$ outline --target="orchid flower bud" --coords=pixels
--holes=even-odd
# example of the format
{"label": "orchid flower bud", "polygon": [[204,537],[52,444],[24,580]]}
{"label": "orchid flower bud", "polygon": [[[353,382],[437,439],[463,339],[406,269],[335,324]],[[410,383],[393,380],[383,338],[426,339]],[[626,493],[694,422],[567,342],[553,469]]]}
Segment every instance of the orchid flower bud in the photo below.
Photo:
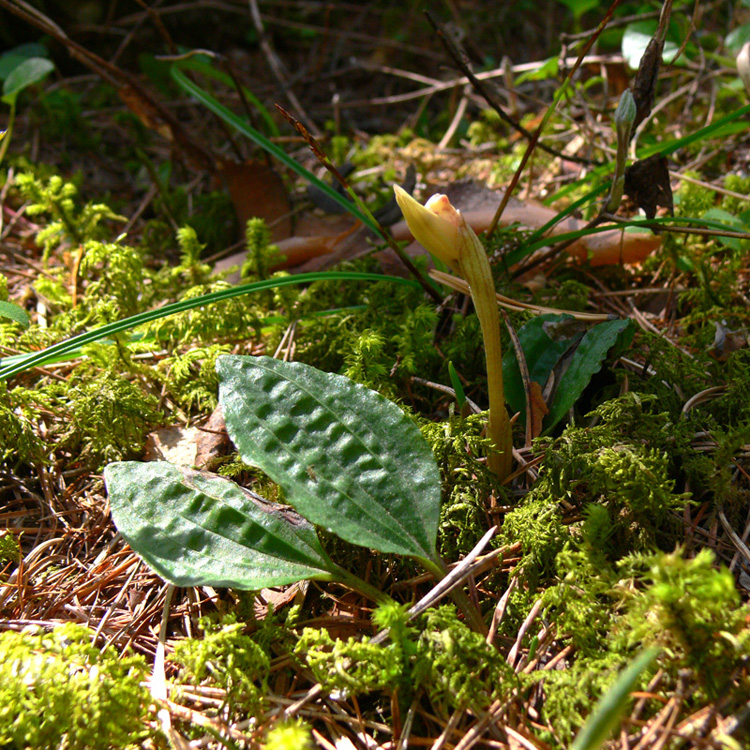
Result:
{"label": "orchid flower bud", "polygon": [[447,196],[440,194],[433,195],[424,206],[398,186],[394,185],[396,198],[409,228],[415,239],[434,256],[464,277],[468,283],[482,331],[485,348],[488,381],[489,419],[488,431],[491,443],[488,467],[503,480],[510,473],[512,458],[512,434],[505,405],[503,384],[500,324],[495,288],[491,269],[484,246],[462,215],[450,202]]}
{"label": "orchid flower bud", "polygon": [[738,74],[744,85],[746,91],[750,94],[750,42],[745,42],[742,48],[736,58],[736,62]]}
{"label": "orchid flower bud", "polygon": [[618,143],[623,142],[627,143],[630,139],[631,131],[637,115],[637,109],[634,97],[630,89],[626,89],[623,93],[619,101],[614,117],[614,121],[618,139]]}
{"label": "orchid flower bud", "polygon": [[632,129],[637,113],[637,109],[634,97],[630,89],[626,89],[622,95],[614,116],[614,121],[617,137],[617,150],[615,170],[610,194],[605,205],[606,211],[613,213],[617,210],[620,204],[624,190],[624,182],[628,148],[632,133]]}
{"label": "orchid flower bud", "polygon": [[465,227],[471,231],[458,210],[453,207],[446,195],[435,194],[428,200],[426,205],[422,205],[400,186],[394,185],[396,199],[408,226],[415,239],[434,256],[454,270],[458,270],[458,263],[461,245],[460,236]]}

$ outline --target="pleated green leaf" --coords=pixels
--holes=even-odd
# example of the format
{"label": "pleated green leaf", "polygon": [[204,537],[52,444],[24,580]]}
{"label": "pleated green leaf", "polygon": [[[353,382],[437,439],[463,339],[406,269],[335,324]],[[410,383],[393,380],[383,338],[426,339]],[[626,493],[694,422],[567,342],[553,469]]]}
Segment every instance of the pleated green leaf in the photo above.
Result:
{"label": "pleated green leaf", "polygon": [[117,462],[107,466],[104,473],[114,522],[123,537],[137,554],[164,579],[178,586],[206,585],[254,590],[313,578],[330,580],[335,567],[323,551],[313,527],[297,514],[287,508],[269,503],[258,496],[221,477],[179,468],[165,462]]}
{"label": "pleated green leaf", "polygon": [[267,357],[222,356],[217,361],[220,403],[230,435],[245,462],[258,466],[285,491],[285,499],[307,519],[347,541],[386,552],[436,560],[436,541],[441,492],[439,473],[432,453],[414,422],[394,404],[378,394],[342,376],[326,373],[301,363],[286,363]]}

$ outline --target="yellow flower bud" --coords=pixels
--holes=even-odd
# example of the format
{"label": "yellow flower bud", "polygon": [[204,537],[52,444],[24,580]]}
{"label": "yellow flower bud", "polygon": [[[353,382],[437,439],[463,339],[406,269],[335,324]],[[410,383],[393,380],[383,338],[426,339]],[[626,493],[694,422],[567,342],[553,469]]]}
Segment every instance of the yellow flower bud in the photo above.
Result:
{"label": "yellow flower bud", "polygon": [[438,194],[431,197],[426,205],[422,205],[398,185],[394,185],[396,199],[413,236],[430,253],[456,271],[461,246],[460,233],[463,228],[468,226],[458,210],[453,207],[447,196]]}
{"label": "yellow flower bud", "polygon": [[424,206],[395,184],[396,198],[409,228],[415,239],[434,256],[464,277],[468,283],[483,334],[487,366],[489,405],[489,434],[492,445],[489,457],[489,468],[503,480],[510,473],[512,460],[512,434],[504,401],[500,323],[493,277],[484,246],[461,214],[450,202],[447,196],[440,194],[433,195]]}
{"label": "yellow flower bud", "polygon": [[738,74],[742,81],[747,92],[750,93],[750,42],[745,42],[745,43],[736,58],[736,62]]}

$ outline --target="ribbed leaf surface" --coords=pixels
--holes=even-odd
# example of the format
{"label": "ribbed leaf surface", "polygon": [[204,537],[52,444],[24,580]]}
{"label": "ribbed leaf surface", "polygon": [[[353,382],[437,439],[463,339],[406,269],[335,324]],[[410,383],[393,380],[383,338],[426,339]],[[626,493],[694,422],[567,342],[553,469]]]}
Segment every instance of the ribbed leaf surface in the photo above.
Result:
{"label": "ribbed leaf surface", "polygon": [[332,565],[323,551],[313,527],[297,514],[285,508],[268,503],[258,496],[223,478],[182,469],[165,462],[120,462],[108,465],[104,473],[113,519],[123,537],[137,554],[164,579],[178,586],[208,585],[251,590],[286,584],[309,578],[332,578],[329,569]]}
{"label": "ribbed leaf surface", "polygon": [[349,542],[387,552],[434,559],[441,491],[439,474],[434,457],[416,425],[394,404],[378,394],[342,376],[325,373],[304,364],[283,362],[267,357],[222,356],[216,364],[220,380],[220,402],[228,431],[244,460],[259,467],[284,490],[287,501],[312,523],[318,524]]}

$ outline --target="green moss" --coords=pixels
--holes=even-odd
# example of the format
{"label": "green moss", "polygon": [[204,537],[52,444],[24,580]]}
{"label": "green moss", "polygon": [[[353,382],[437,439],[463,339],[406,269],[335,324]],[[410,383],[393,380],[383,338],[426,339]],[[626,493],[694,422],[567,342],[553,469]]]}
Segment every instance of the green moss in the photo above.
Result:
{"label": "green moss", "polygon": [[147,432],[163,422],[163,416],[157,408],[157,399],[112,369],[100,370],[90,363],[77,367],[67,381],[54,381],[35,391],[15,389],[13,395],[24,403],[29,416],[46,424],[46,440],[53,442],[56,451],[65,452],[77,463],[88,462],[97,467],[110,461],[132,458],[140,454]]}
{"label": "green moss", "polygon": [[[614,565],[571,544],[558,556],[558,568],[563,579],[544,594],[545,617],[556,625],[558,635],[569,637],[576,648],[572,663],[564,670],[537,673],[525,679],[532,683],[543,679],[545,692],[544,717],[566,743],[603,693],[610,687],[618,671],[645,646],[658,645],[662,652],[656,666],[664,672],[659,691],[668,696],[687,675],[694,675],[701,688],[690,696],[687,703],[696,708],[723,695],[728,711],[739,709],[750,685],[747,667],[750,632],[747,606],[741,606],[731,573],[725,569],[716,569],[712,552],[704,550],[691,560],[679,553],[630,554]],[[639,681],[642,690],[651,676],[645,673]]]}
{"label": "green moss", "polygon": [[[365,285],[349,282],[321,282],[311,286],[296,308],[296,316],[303,317],[313,310],[366,304],[366,309],[349,310],[323,318],[306,319],[297,332],[297,358],[323,370],[343,373],[391,398],[398,399],[403,392],[404,380],[419,368],[420,377],[429,377],[441,359],[432,342],[437,318],[433,307],[425,304],[421,290],[384,282]],[[368,269],[367,262],[356,265],[357,270]]]}
{"label": "green moss", "polygon": [[79,270],[79,275],[86,285],[84,302],[81,307],[89,311],[83,321],[85,325],[100,325],[133,315],[143,309],[145,274],[143,260],[138,251],[118,241],[111,243],[89,241],[84,244]]}
{"label": "green moss", "polygon": [[510,689],[512,671],[499,652],[486,644],[484,637],[472,631],[459,620],[453,606],[445,606],[429,611],[414,624],[406,624],[406,607],[389,603],[378,610],[373,618],[379,625],[390,628],[390,640],[384,644],[376,644],[353,637],[346,640],[334,640],[326,631],[305,628],[295,650],[296,655],[303,660],[326,690],[357,694],[384,691],[391,694],[397,691],[401,701],[408,705],[411,696],[423,692],[430,702],[432,709],[444,715],[460,706],[485,707],[502,692]]}
{"label": "green moss", "polygon": [[503,135],[503,125],[500,117],[495,110],[489,109],[484,109],[480,114],[479,118],[475,120],[468,126],[467,133],[467,139],[471,146],[476,147],[489,143],[494,143],[498,149],[507,149],[508,141]]}
{"label": "green moss", "polygon": [[[618,673],[629,661],[620,654],[605,652],[596,657],[575,661],[564,669],[539,672],[521,678],[525,683],[534,685],[542,681],[545,699],[542,710],[543,720],[555,731],[551,739],[554,747],[568,747],[573,738],[582,725],[598,699],[607,693],[614,683]],[[650,675],[643,675],[636,689],[645,689]]]}
{"label": "green moss", "polygon": [[298,719],[286,721],[275,725],[268,732],[263,746],[265,750],[312,750],[314,746],[311,735],[311,730],[308,724]]}
{"label": "green moss", "polygon": [[[691,182],[681,181],[679,188],[674,197],[676,213],[681,216],[694,217],[700,217],[710,208],[714,206],[716,198],[716,193],[702,185],[697,185]],[[686,176],[699,180],[703,178],[699,173],[692,171],[686,171]]]}
{"label": "green moss", "polygon": [[[686,558],[681,551],[634,559],[647,569],[639,576],[647,584],[642,593],[630,601],[626,618],[627,632],[618,637],[628,643],[654,643],[663,647],[667,658],[662,666],[676,678],[680,668],[688,668],[695,672],[709,699],[716,700],[741,674],[738,670],[750,654],[750,632],[747,606],[741,605],[732,574],[725,568],[717,568],[713,551],[704,548],[693,558]],[[747,674],[743,681],[747,684]]]}
{"label": "green moss", "polygon": [[270,277],[271,273],[270,268],[282,259],[277,246],[271,243],[271,233],[263,219],[259,218],[250,218],[247,223],[245,231],[245,239],[247,256],[242,268],[242,275],[243,281],[264,280]]}
{"label": "green moss", "polygon": [[158,371],[163,374],[162,382],[177,403],[188,412],[198,408],[201,412],[212,411],[218,404],[218,376],[216,372],[216,360],[223,354],[230,353],[230,346],[217,344],[209,346],[193,348],[184,353],[164,358],[158,365]]}
{"label": "green moss", "polygon": [[250,636],[243,634],[244,624],[236,622],[234,616],[228,615],[219,624],[206,618],[201,619],[200,626],[204,631],[204,637],[187,639],[178,642],[170,659],[182,666],[178,682],[197,685],[207,684],[225,689],[225,704],[233,711],[241,710],[256,714],[262,705],[266,687],[266,680],[270,667],[270,658]]}
{"label": "green moss", "polygon": [[50,632],[4,632],[0,637],[0,746],[12,748],[55,748],[63,746],[75,750],[125,748],[144,739],[151,733],[146,724],[150,697],[142,683],[148,678],[148,669],[142,657],[118,654],[110,645],[101,650],[92,644],[92,631],[76,623],[57,626]]}
{"label": "green moss", "polygon": [[[576,527],[562,528],[561,502],[570,510],[587,511],[600,530],[606,527],[606,553],[610,560],[616,560],[631,550],[650,551],[658,544],[673,545],[676,528],[674,513],[684,505],[688,497],[675,492],[675,483],[671,471],[670,457],[665,448],[673,438],[675,428],[668,415],[655,409],[655,399],[631,393],[605,403],[589,415],[599,422],[591,428],[568,427],[558,439],[538,441],[537,448],[545,451],[544,469],[538,482],[516,509],[506,517],[501,536],[505,543],[523,541],[524,557],[521,568],[536,581],[539,575],[549,575],[551,561],[562,549]],[[602,507],[608,515],[610,526],[605,525],[602,511],[592,510],[591,503]]]}
{"label": "green moss", "polygon": [[6,382],[1,382],[0,387],[0,460],[4,465],[17,466],[22,464],[33,465],[43,465],[48,459],[47,451],[43,442],[36,435],[35,424],[38,413],[33,393],[20,388],[9,391]]}
{"label": "green moss", "polygon": [[[736,174],[727,174],[724,179],[724,189],[746,196],[750,195],[750,177]],[[745,212],[750,208],[750,205],[747,200],[741,200],[732,196],[722,195],[722,202],[721,207],[726,211],[735,215]]]}
{"label": "green moss", "polygon": [[439,546],[441,555],[446,559],[455,559],[471,550],[487,530],[486,500],[491,492],[500,492],[494,477],[480,457],[487,455],[488,439],[484,434],[487,422],[485,413],[466,417],[451,416],[446,420],[436,422],[424,419],[421,424],[422,433],[433,451],[441,473],[443,492],[443,499],[439,529]]}
{"label": "green moss", "polygon": [[17,536],[9,530],[4,530],[0,532],[0,566],[4,566],[8,563],[18,563],[21,558],[21,548]]}
{"label": "green moss", "polygon": [[419,637],[414,673],[415,682],[425,690],[434,708],[446,715],[457,707],[466,706],[482,710],[501,695],[509,693],[515,682],[514,672],[500,652],[488,645],[482,635],[471,630],[458,619],[455,608],[451,605],[446,605],[427,612],[424,617],[422,630]]}
{"label": "green moss", "polygon": [[104,231],[103,220],[116,220],[125,221],[123,217],[118,216],[105,204],[87,203],[80,209],[76,202],[79,189],[71,182],[66,182],[59,176],[55,175],[46,180],[38,178],[30,172],[23,172],[17,175],[15,182],[23,197],[30,202],[25,211],[31,216],[45,215],[50,218],[50,222],[37,233],[36,242],[44,248],[44,257],[47,258],[52,250],[65,241],[78,245],[90,241],[103,239]]}
{"label": "green moss", "polygon": [[187,224],[179,229],[176,236],[180,251],[180,261],[178,265],[170,270],[172,277],[179,277],[189,286],[193,286],[205,284],[211,280],[212,270],[209,265],[201,262],[201,255],[205,248],[204,244],[199,241],[195,228]]}

